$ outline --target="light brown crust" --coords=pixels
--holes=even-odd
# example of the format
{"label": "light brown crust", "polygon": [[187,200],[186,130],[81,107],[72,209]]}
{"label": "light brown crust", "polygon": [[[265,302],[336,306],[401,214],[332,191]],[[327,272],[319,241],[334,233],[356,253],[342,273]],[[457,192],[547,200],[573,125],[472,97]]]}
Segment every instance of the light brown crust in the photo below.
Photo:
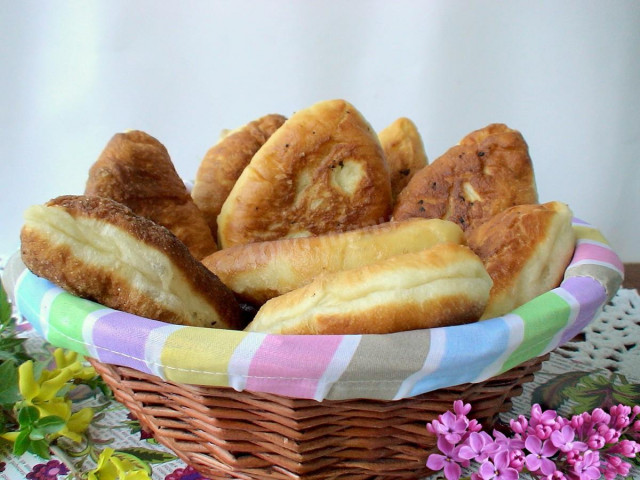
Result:
{"label": "light brown crust", "polygon": [[341,231],[381,223],[388,220],[391,210],[391,189],[388,168],[377,136],[368,123],[353,106],[342,100],[331,100],[316,104],[293,115],[268,139],[241,174],[225,202],[218,217],[218,240],[222,248],[259,241],[288,237],[317,235],[331,231]]}
{"label": "light brown crust", "polygon": [[428,160],[422,139],[415,124],[409,119],[405,117],[400,117],[378,133],[378,137],[385,154],[386,160],[389,166],[393,199],[395,200],[399,194],[409,182],[415,173],[428,164]]}
{"label": "light brown crust", "polygon": [[572,211],[562,202],[549,202],[541,205],[523,205],[512,207],[496,215],[467,235],[469,246],[479,255],[493,281],[490,299],[483,318],[490,318],[503,315],[545,292],[559,285],[575,248],[575,236],[572,226]]}
{"label": "light brown crust", "polygon": [[464,137],[459,144],[449,149],[446,153],[418,172],[400,194],[395,205],[393,218],[398,220],[415,217],[447,219],[458,223],[464,231],[473,229],[498,213],[514,205],[538,203],[533,169],[526,142],[520,133],[502,124],[491,124]]}
{"label": "light brown crust", "polygon": [[207,151],[198,168],[191,195],[195,203],[203,214],[213,234],[217,236],[217,217],[226,199],[238,178],[253,156],[267,140],[286,120],[284,116],[277,114],[269,114],[255,120],[237,130],[230,132]]}
{"label": "light brown crust", "polygon": [[453,222],[436,219],[415,219],[397,222],[388,222],[379,225],[342,232],[335,232],[317,236],[292,238],[240,245],[220,250],[202,260],[203,264],[212,271],[244,301],[259,306],[268,300],[309,283],[319,275],[363,266],[396,255],[426,249],[440,243],[465,243],[463,231]]}
{"label": "light brown crust", "polygon": [[[88,196],[61,196],[50,201],[45,205],[35,205],[25,212],[25,223],[21,231],[21,255],[26,266],[34,273],[49,280],[75,295],[95,301],[111,308],[170,323],[205,327],[240,328],[239,307],[232,292],[213,274],[192,256],[186,247],[170,231],[148,219],[137,215],[127,207],[106,197]],[[169,287],[181,295],[168,296]],[[164,297],[172,299],[173,303],[163,302]]]}
{"label": "light brown crust", "polygon": [[158,140],[144,132],[135,130],[124,133],[118,133],[112,137],[95,163],[91,166],[85,188],[85,195],[108,197],[131,208],[136,214],[148,218],[172,231],[189,249],[194,257],[199,259],[217,250],[216,242],[202,214],[193,201],[184,183],[178,175],[166,149]]}
{"label": "light brown crust", "polygon": [[454,244],[439,244],[430,249],[396,256],[359,268],[323,275],[307,285],[270,300],[262,306],[246,330],[284,334],[377,334],[454,325],[476,321],[484,311],[491,286],[491,280],[479,259],[468,247]]}

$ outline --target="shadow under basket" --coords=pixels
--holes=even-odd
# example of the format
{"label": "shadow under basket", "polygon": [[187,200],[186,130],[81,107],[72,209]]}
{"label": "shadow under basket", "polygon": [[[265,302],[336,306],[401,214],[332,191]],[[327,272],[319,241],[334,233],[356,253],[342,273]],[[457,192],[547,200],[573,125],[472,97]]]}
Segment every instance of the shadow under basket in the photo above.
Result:
{"label": "shadow under basket", "polygon": [[116,398],[126,406],[154,436],[156,440],[170,449],[181,459],[205,476],[212,479],[416,479],[432,473],[425,466],[427,458],[435,449],[435,437],[427,432],[425,424],[452,408],[453,401],[460,399],[472,405],[471,416],[487,427],[493,424],[500,413],[511,409],[511,398],[521,395],[523,384],[530,382],[548,355],[532,359],[500,375],[480,383],[455,386],[396,401],[359,399],[318,401],[285,397],[263,393],[239,392],[227,387],[204,387],[173,383],[130,368],[105,364],[93,359],[88,360],[113,391]]}

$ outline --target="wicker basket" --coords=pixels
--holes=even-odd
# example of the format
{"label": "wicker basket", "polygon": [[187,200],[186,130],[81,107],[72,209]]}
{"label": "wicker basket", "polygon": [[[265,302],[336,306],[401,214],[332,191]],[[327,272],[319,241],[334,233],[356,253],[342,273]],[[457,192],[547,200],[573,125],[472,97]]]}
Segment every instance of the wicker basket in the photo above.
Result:
{"label": "wicker basket", "polygon": [[427,431],[425,424],[451,408],[456,399],[472,404],[472,416],[488,427],[511,406],[511,401],[539,368],[549,352],[573,338],[593,320],[606,302],[614,296],[622,281],[623,264],[596,229],[580,219],[573,219],[578,245],[561,286],[541,295],[503,317],[466,325],[384,335],[308,336],[281,336],[170,325],[120,312],[71,295],[27,271],[16,256],[2,279],[20,313],[52,344],[86,355],[120,400],[159,441],[204,475],[213,478],[266,479],[415,479],[428,474],[425,463],[436,441]]}
{"label": "wicker basket", "polygon": [[130,368],[104,364],[96,360],[89,361],[113,390],[116,398],[130,409],[157,440],[202,474],[213,479],[368,479],[417,478],[430,474],[425,465],[428,456],[435,447],[435,439],[425,428],[427,423],[451,408],[454,401],[460,399],[473,404],[473,417],[486,426],[491,425],[499,413],[510,410],[511,398],[522,393],[522,385],[532,380],[534,373],[540,369],[547,355],[526,362],[500,375],[480,383],[456,386],[396,401],[360,400],[319,401],[289,398],[265,393],[238,392],[230,388],[193,386],[166,382],[157,377]]}

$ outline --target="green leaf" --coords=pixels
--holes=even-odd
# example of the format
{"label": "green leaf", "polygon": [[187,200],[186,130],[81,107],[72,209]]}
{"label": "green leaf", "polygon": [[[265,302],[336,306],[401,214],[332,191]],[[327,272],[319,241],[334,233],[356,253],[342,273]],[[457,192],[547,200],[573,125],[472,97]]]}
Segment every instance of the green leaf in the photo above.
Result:
{"label": "green leaf", "polygon": [[50,458],[49,445],[47,441],[43,439],[43,440],[32,441],[29,446],[29,451],[42,458],[46,459]]}
{"label": "green leaf", "polygon": [[22,344],[27,340],[23,338],[7,337],[3,337],[5,338],[0,338],[0,348],[3,352],[13,350],[17,348],[22,346]]}
{"label": "green leaf", "polygon": [[569,387],[576,387],[584,377],[589,375],[589,372],[581,371],[577,371],[558,375],[535,389],[532,395],[532,404],[538,404],[545,409],[551,409],[555,410],[559,409],[563,402],[567,400],[566,389]]}
{"label": "green leaf", "polygon": [[21,399],[21,396],[18,387],[18,378],[17,367],[15,363],[11,361],[4,361],[0,366],[0,405],[12,406]]}
{"label": "green leaf", "polygon": [[43,440],[45,437],[45,433],[39,429],[38,428],[34,428],[33,430],[32,428],[29,434],[29,439],[32,441],[36,441]]}
{"label": "green leaf", "polygon": [[30,433],[29,429],[26,429],[19,432],[14,444],[13,452],[16,456],[20,456],[25,453],[28,449],[30,445],[29,435]]}
{"label": "green leaf", "polygon": [[2,284],[0,282],[0,323],[4,324],[8,323],[11,317],[11,307],[8,301],[7,295],[4,289]]}
{"label": "green leaf", "polygon": [[143,448],[141,447],[132,447],[130,448],[123,448],[116,450],[119,452],[124,453],[128,455],[134,456],[143,461],[147,463],[152,464],[164,463],[175,460],[178,458],[177,456],[161,451]]}
{"label": "green leaf", "polygon": [[45,434],[50,434],[55,433],[62,429],[66,424],[65,420],[58,416],[52,415],[38,419],[35,423],[34,426]]}
{"label": "green leaf", "polygon": [[623,384],[618,384],[614,386],[613,398],[616,403],[620,403],[632,407],[636,405],[640,405],[640,384],[625,383]]}
{"label": "green leaf", "polygon": [[32,406],[27,406],[20,409],[18,413],[18,420],[21,426],[21,427],[33,425],[39,418],[39,413],[38,409]]}
{"label": "green leaf", "polygon": [[569,399],[576,403],[572,413],[578,414],[590,411],[598,407],[600,407],[606,410],[616,403],[613,399],[613,378],[608,378],[603,375],[594,375],[590,376],[585,376],[577,386],[567,388],[565,393]]}

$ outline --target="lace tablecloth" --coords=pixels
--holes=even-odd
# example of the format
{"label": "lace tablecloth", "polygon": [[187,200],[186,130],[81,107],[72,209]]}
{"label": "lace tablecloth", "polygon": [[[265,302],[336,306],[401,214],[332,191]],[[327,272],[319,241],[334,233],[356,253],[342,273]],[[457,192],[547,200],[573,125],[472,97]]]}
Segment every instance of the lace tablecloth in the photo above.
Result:
{"label": "lace tablecloth", "polygon": [[[532,382],[526,385],[523,394],[513,400],[513,408],[501,419],[505,421],[520,414],[529,415],[532,403],[539,403],[545,407],[555,409],[564,415],[618,403],[640,404],[640,297],[637,290],[621,289],[593,323],[575,339],[552,353]],[[82,473],[94,467],[98,453],[106,447],[111,447],[127,455],[136,463],[150,472],[154,480],[199,479],[204,478],[185,465],[171,452],[159,444],[140,428],[138,421],[119,403],[93,391],[78,389],[73,400],[80,406],[92,405],[98,413],[89,430],[86,444],[59,443],[49,461],[28,454],[18,458],[11,454],[8,444],[0,444],[0,479],[52,479],[81,478]],[[30,351],[46,348],[41,339],[27,331]],[[634,471],[632,477],[639,478],[639,471]]]}

